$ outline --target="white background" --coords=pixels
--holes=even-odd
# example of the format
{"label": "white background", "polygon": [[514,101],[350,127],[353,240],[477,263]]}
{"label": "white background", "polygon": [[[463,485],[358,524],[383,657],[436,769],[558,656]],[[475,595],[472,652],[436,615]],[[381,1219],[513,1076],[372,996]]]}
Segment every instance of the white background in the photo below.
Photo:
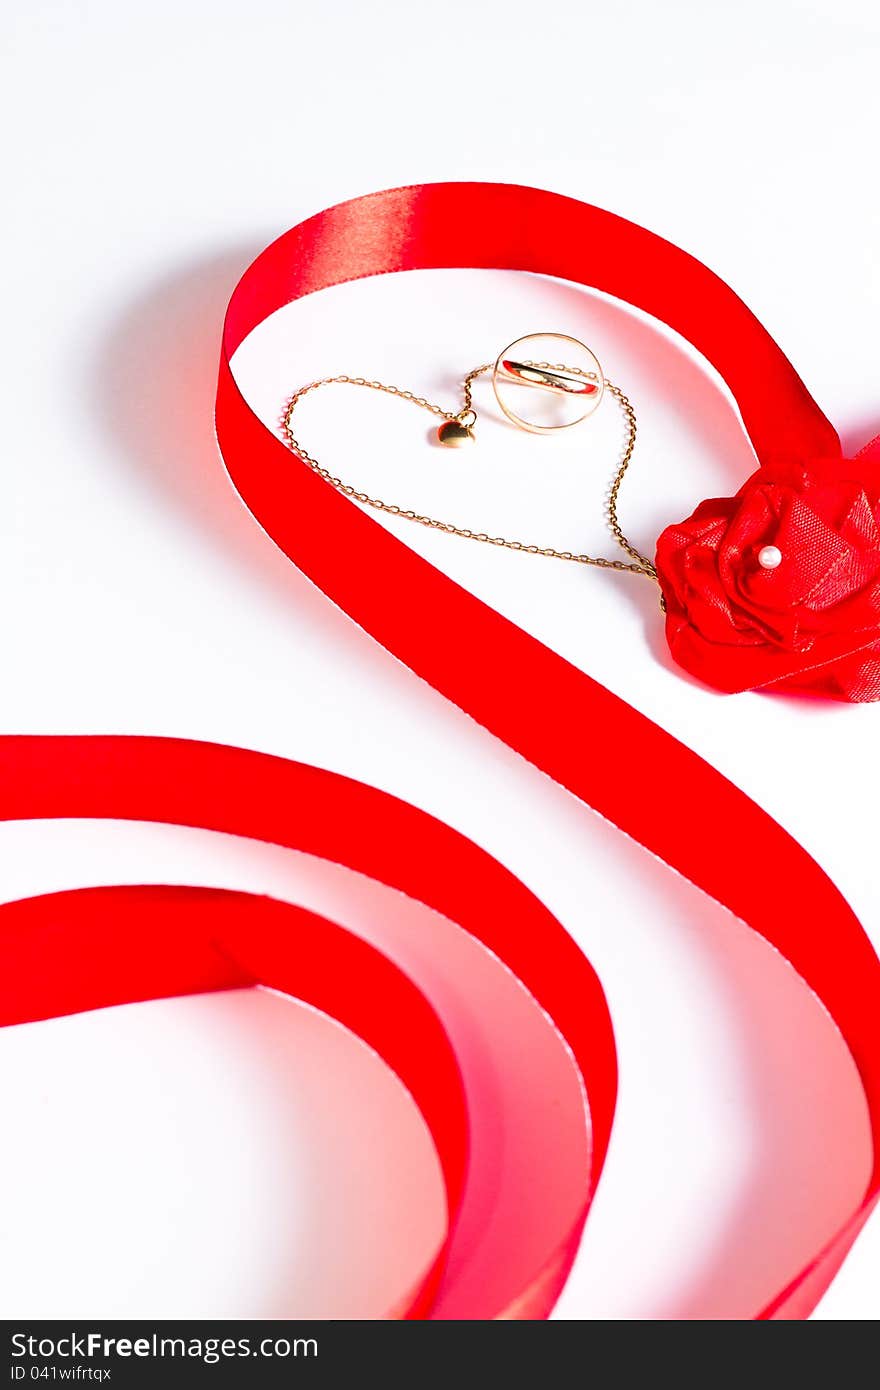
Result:
{"label": "white background", "polygon": [[[609,995],[621,1052],[621,1102],[609,1168],[559,1315],[574,1318],[747,1316],[789,1271],[793,1227],[810,1239],[852,1204],[864,1175],[863,1117],[850,1063],[817,1006],[767,953],[406,673],[313,591],[240,508],[213,450],[211,408],[222,309],[243,267],[277,233],[330,202],[384,186],[446,178],[496,179],[547,186],[614,210],[682,244],[730,281],[776,336],[853,450],[880,429],[876,363],[878,203],[876,85],[880,22],[868,3],[598,4],[206,3],[19,2],[5,20],[4,409],[0,727],[5,732],[138,732],[213,739],[301,758],[358,776],[427,808],[493,851],[546,901],[591,955]],[[11,1125],[0,1162],[4,1199],[0,1309],[8,1315],[252,1315],[327,1311],[340,1270],[320,1265],[345,1222],[350,1287],[370,1268],[364,1205],[399,1223],[436,1220],[436,1179],[407,1104],[367,1055],[319,1019],[272,996],[166,1002],[6,1032],[0,1039],[0,1095]],[[636,317],[567,285],[465,271],[385,280],[336,290],[279,314],[239,355],[239,377],[268,422],[291,387],[328,370],[382,376],[445,400],[462,372],[522,332],[551,327],[583,337],[638,404],[642,433],[624,504],[631,532],[645,543],[703,496],[733,489],[751,467],[750,450],[720,385],[688,351]],[[670,669],[647,584],[473,547],[412,529],[411,544],[698,749],[789,827],[832,874],[880,942],[874,820],[880,744],[875,708],[811,707],[754,695],[721,700]],[[610,401],[586,430],[556,446],[513,435],[488,417],[467,468],[429,452],[424,420],[395,401],[350,396],[303,405],[303,442],[360,483],[463,520],[577,549],[605,546],[600,512],[618,436]],[[0,835],[0,888],[6,897],[85,882],[171,879],[266,887],[282,896],[323,900],[306,867],[207,837],[120,827],[11,827]],[[819,1317],[877,1318],[880,1248],[875,1221],[822,1305]],[[361,1157],[329,1193],[321,1155],[359,1144]],[[351,1092],[331,1107],[321,1081],[340,1049]],[[389,1172],[383,1134],[412,1128],[408,1162]],[[386,447],[362,447],[372,425]]]}

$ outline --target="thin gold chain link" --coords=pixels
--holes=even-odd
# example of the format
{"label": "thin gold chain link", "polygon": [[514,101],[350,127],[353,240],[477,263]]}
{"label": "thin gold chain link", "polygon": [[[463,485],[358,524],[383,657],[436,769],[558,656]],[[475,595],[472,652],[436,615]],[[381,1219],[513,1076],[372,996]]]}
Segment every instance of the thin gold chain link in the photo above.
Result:
{"label": "thin gold chain link", "polygon": [[[636,416],[632,404],[620,388],[606,380],[605,387],[616,400],[624,416],[628,435],[610,491],[607,509],[610,528],[618,544],[631,558],[631,562],[587,555],[474,531],[385,501],[358,489],[334,474],[310,455],[293,433],[292,418],[296,405],[308,394],[327,385],[352,385],[385,393],[410,402],[447,421],[460,423],[468,416],[476,417],[472,404],[472,388],[475,380],[491,368],[492,364],[484,364],[469,372],[463,382],[463,408],[457,412],[448,410],[411,391],[374,380],[342,374],[322,378],[302,386],[288,400],[282,420],[286,440],[293,453],[327,483],[345,496],[373,509],[417,523],[430,529],[510,550],[604,568],[644,575],[656,581],[655,565],[628,540],[619,523],[617,507],[620,488],[633,456],[637,432]],[[535,363],[530,365],[547,367],[551,364]]]}

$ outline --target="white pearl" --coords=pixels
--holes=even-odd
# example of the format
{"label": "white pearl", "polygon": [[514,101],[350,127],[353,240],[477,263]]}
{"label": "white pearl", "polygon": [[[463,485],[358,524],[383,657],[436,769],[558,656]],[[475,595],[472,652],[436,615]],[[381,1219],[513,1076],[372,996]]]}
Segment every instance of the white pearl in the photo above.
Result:
{"label": "white pearl", "polygon": [[757,558],[760,566],[765,569],[771,570],[776,568],[781,564],[783,557],[781,550],[776,545],[765,545],[759,550]]}

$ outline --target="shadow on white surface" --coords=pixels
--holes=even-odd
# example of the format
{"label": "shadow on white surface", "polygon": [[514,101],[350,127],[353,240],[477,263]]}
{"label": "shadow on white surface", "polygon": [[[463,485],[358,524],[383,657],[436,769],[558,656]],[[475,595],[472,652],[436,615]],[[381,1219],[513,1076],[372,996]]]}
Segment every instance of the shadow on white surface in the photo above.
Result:
{"label": "shadow on white surface", "polygon": [[213,423],[222,326],[227,302],[244,269],[261,248],[250,245],[168,275],[135,300],[111,328],[94,357],[86,383],[98,424],[116,446],[119,466],[132,472],[152,504],[173,513],[190,543],[207,544],[237,569],[285,609],[295,604],[299,615],[307,614],[317,626],[335,631],[344,625],[350,637],[353,627],[288,560],[259,528],[231,485],[217,446]]}
{"label": "shadow on white surface", "polygon": [[3,1030],[4,1110],[27,1118],[15,1144],[6,1146],[2,1167],[5,1191],[18,1194],[1,1225],[0,1300],[6,1317],[157,1318],[380,1317],[421,1274],[444,1231],[445,1201],[436,1156],[422,1118],[393,1073],[352,1034],[305,1006],[264,990],[236,991],[131,1005]]}

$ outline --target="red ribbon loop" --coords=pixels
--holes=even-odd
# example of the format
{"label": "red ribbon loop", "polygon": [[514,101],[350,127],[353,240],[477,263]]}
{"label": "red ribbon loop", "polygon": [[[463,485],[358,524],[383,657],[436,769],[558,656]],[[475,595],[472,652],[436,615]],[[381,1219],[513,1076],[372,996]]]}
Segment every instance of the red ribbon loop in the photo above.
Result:
{"label": "red ribbon loop", "polygon": [[[514,1306],[493,1309],[497,1317],[546,1317],[570,1267],[607,1146],[616,1095],[616,1062],[612,1030],[603,992],[587,960],[547,909],[507,870],[466,838],[425,813],[381,791],[321,769],[220,745],[157,738],[7,736],[0,739],[0,820],[82,818],[151,821],[208,829],[292,848],[358,871],[434,909],[489,948],[512,972],[553,1021],[570,1047],[589,1094],[593,1147],[581,1202],[561,1243],[518,1289]],[[0,976],[0,1027],[130,1001],[264,983],[322,1008],[368,1041],[402,1079],[425,1117],[443,1170],[449,1211],[447,1237],[423,1279],[388,1316],[420,1317],[428,1314],[455,1240],[456,1219],[461,1208],[470,1131],[455,1053],[436,1013],[411,981],[375,948],[309,912],[252,895],[211,890],[137,886],[46,895],[0,907],[4,968]]]}

